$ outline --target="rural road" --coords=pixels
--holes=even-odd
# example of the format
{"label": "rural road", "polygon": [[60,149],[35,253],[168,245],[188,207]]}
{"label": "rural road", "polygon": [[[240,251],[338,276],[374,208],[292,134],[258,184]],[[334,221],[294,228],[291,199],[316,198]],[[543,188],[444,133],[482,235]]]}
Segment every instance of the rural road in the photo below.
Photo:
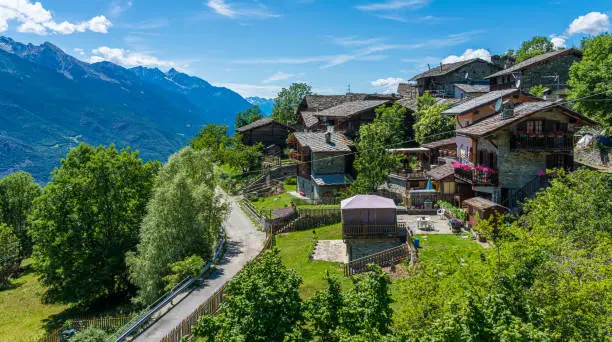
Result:
{"label": "rural road", "polygon": [[203,285],[195,289],[186,297],[134,340],[140,342],[159,341],[193,312],[227,282],[237,274],[248,261],[252,259],[262,250],[265,237],[265,233],[258,231],[257,228],[240,208],[236,200],[226,196],[229,202],[231,211],[226,220],[227,247],[224,255],[216,267],[215,271],[205,280]]}

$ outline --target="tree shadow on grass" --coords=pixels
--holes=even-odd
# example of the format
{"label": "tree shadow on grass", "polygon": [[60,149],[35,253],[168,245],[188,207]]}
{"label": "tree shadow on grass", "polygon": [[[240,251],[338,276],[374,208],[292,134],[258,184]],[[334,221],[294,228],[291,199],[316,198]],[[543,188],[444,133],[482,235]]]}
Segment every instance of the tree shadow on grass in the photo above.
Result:
{"label": "tree shadow on grass", "polygon": [[70,307],[59,313],[51,316],[43,321],[45,329],[49,332],[56,330],[64,326],[66,322],[77,320],[86,320],[96,318],[106,317],[129,316],[139,308],[130,301],[132,291],[127,291],[118,294],[98,299],[89,304],[69,304]]}

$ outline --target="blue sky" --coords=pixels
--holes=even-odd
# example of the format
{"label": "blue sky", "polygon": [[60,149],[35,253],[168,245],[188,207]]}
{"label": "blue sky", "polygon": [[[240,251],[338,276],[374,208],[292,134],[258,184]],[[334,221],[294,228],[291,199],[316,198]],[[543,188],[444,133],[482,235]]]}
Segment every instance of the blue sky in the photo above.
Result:
{"label": "blue sky", "polygon": [[431,65],[477,56],[483,58],[519,47],[521,42],[535,35],[550,36],[560,46],[577,46],[584,35],[609,31],[612,2],[608,0],[503,1],[369,0],[347,1],[299,0],[270,1],[236,0],[165,1],[157,0],[74,1],[64,0],[41,0],[40,4],[29,0],[0,0],[0,33],[22,42],[40,43],[50,41],[78,58],[88,61],[109,60],[129,67],[135,65],[156,66],[166,70],[173,67],[202,78],[214,84],[227,86],[246,96],[273,97],[280,88],[297,81],[309,82],[317,93],[346,93],[349,84],[353,92],[386,92],[392,90],[398,81],[407,79]]}

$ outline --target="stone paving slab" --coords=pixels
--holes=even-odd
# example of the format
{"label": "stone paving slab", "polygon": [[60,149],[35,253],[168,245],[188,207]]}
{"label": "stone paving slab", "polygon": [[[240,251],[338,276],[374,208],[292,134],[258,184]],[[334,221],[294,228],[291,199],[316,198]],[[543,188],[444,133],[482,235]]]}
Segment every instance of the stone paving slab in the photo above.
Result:
{"label": "stone paving slab", "polygon": [[348,263],[347,247],[345,243],[341,240],[319,240],[315,248],[313,255],[313,260]]}

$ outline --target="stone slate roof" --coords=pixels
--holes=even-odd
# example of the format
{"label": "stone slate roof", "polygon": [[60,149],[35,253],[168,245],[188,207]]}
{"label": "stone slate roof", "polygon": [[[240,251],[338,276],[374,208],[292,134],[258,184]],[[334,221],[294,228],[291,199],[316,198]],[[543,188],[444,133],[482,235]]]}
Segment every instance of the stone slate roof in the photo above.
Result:
{"label": "stone slate roof", "polygon": [[343,95],[307,95],[296,109],[296,111],[302,118],[307,128],[309,128],[317,124],[319,119],[315,117],[316,113],[339,105],[346,102],[370,100],[386,100],[391,101],[398,98],[391,95],[363,94],[364,93],[351,93]]}
{"label": "stone slate roof", "polygon": [[426,173],[426,174],[436,181],[439,181],[451,176],[454,176],[454,169],[453,165],[449,163],[450,164],[445,164],[434,168]]}
{"label": "stone slate roof", "polygon": [[274,122],[274,120],[270,118],[263,118],[249,124],[236,129],[237,132],[241,133],[249,130],[267,125]]}
{"label": "stone slate roof", "polygon": [[390,100],[360,100],[358,101],[346,102],[330,108],[318,112],[314,114],[317,117],[348,117],[362,113],[368,111],[385,104],[391,102]]}
{"label": "stone slate roof", "polygon": [[452,137],[450,138],[436,141],[428,143],[422,144],[421,146],[426,148],[433,149],[448,145],[455,144],[456,146],[456,137]]}
{"label": "stone slate roof", "polygon": [[517,71],[536,65],[542,62],[571,54],[575,54],[582,57],[582,52],[573,48],[569,49],[559,50],[546,53],[536,56],[516,64],[508,68],[488,76],[486,78],[496,77],[510,74]]}
{"label": "stone slate roof", "polygon": [[351,152],[350,146],[351,141],[342,134],[335,132],[331,134],[331,144],[327,143],[325,138],[326,132],[297,132],[293,134],[297,140],[302,146],[310,148],[312,152]]}
{"label": "stone slate roof", "polygon": [[296,207],[292,206],[288,206],[288,207],[272,210],[273,219],[282,219],[297,215]]}
{"label": "stone slate roof", "polygon": [[475,197],[465,200],[463,203],[477,209],[484,210],[497,207],[499,205],[498,204],[487,199],[480,197]]}
{"label": "stone slate roof", "polygon": [[477,61],[482,62],[491,63],[479,58],[474,58],[467,60],[453,63],[443,64],[427,71],[417,75],[410,80],[413,81],[423,78],[430,77],[435,77],[445,75],[458,69],[464,66],[472,63]]}
{"label": "stone slate roof", "polygon": [[317,113],[314,111],[302,111],[301,113],[305,126],[308,128],[315,126],[319,121],[319,119],[313,115]]}
{"label": "stone slate roof", "polygon": [[540,111],[557,109],[566,115],[571,116],[584,121],[590,124],[596,123],[580,114],[565,107],[557,103],[549,101],[542,101],[540,102],[527,102],[517,105],[514,110],[514,115],[513,117],[502,120],[502,113],[495,114],[477,122],[467,127],[458,129],[457,128],[456,133],[474,136],[481,136],[489,134],[501,128],[523,120],[525,118]]}
{"label": "stone slate roof", "polygon": [[467,84],[454,84],[454,86],[467,93],[485,93],[490,91],[490,87],[489,85],[471,84],[473,85]]}
{"label": "stone slate roof", "polygon": [[442,112],[442,114],[447,114],[456,115],[465,113],[490,103],[497,101],[498,98],[510,95],[519,92],[519,90],[514,88],[510,89],[507,89],[495,91],[490,92],[474,98],[472,98],[448,109]]}
{"label": "stone slate roof", "polygon": [[[417,108],[417,99],[415,98],[411,98],[405,97],[396,101],[400,106],[404,107],[413,112],[416,112]],[[436,103],[449,103],[453,105],[462,101],[462,99],[452,98],[436,98]]]}
{"label": "stone slate roof", "polygon": [[347,174],[332,174],[330,175],[312,175],[311,177],[314,182],[319,186],[332,185],[344,185],[353,183],[353,178]]}

